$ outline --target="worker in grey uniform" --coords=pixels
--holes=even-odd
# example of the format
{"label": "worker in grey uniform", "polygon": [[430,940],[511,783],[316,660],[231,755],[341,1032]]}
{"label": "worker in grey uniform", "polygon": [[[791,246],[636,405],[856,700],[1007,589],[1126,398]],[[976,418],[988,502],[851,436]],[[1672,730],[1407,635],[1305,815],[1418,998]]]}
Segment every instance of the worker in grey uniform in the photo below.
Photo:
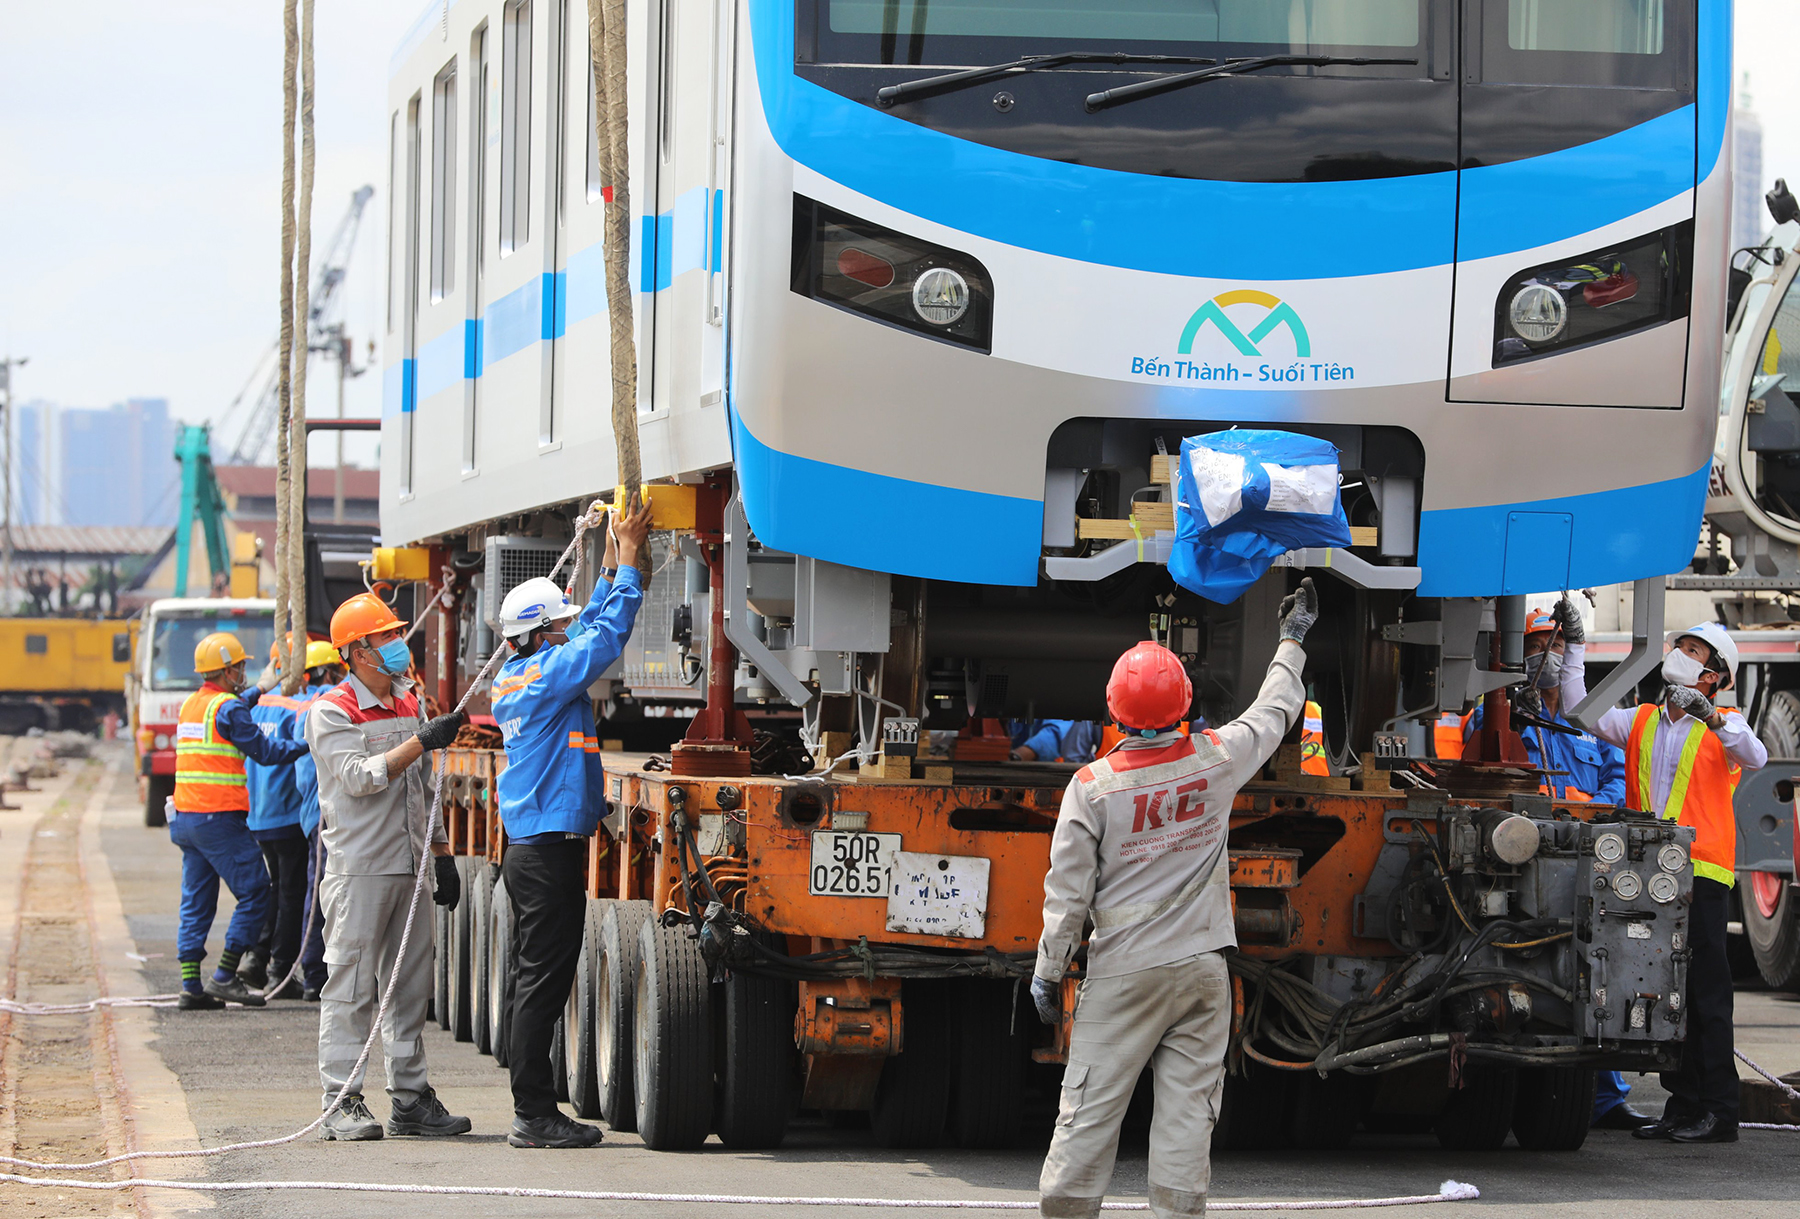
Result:
{"label": "worker in grey uniform", "polygon": [[1145,1063],[1152,1068],[1155,1103],[1149,1143],[1149,1207],[1158,1219],[1203,1215],[1210,1178],[1210,1142],[1219,1104],[1231,1017],[1231,991],[1223,953],[1236,947],[1226,847],[1229,812],[1236,792],[1265,764],[1303,712],[1303,638],[1319,611],[1310,577],[1280,606],[1280,641],[1257,699],[1242,716],[1217,729],[1183,735],[1179,725],[1190,717],[1192,685],[1177,656],[1155,643],[1141,643],[1119,658],[1107,687],[1108,710],[1128,736],[1113,752],[1078,771],[1068,787],[1053,835],[1039,950],[1031,990],[1039,1015],[1048,1024],[1062,1019],[1062,980],[1090,918],[1094,926],[1077,1001],[1056,1126],[1040,1179],[1040,1214],[1061,1219],[1097,1217],[1114,1168],[1120,1125]]}
{"label": "worker in grey uniform", "polygon": [[[381,1031],[391,1109],[386,1134],[453,1135],[470,1131],[470,1119],[449,1114],[428,1082],[422,1034],[433,981],[432,919],[414,908],[415,881],[423,851],[434,854],[435,901],[454,907],[461,887],[440,823],[427,842],[428,811],[420,757],[451,744],[464,718],[459,711],[424,721],[418,695],[404,675],[412,661],[400,619],[374,594],[358,594],[338,608],[331,622],[332,641],[349,668],[349,677],[312,702],[304,728],[316,767],[326,866],[317,898],[325,920],[324,959],[329,975],[320,995],[319,1068],[325,1108],[347,1087],[342,1104],[325,1119],[320,1137],[350,1141],[380,1139],[384,1132],[365,1104],[359,1060],[385,988],[393,986]],[[396,959],[410,917],[412,925],[404,960]]]}

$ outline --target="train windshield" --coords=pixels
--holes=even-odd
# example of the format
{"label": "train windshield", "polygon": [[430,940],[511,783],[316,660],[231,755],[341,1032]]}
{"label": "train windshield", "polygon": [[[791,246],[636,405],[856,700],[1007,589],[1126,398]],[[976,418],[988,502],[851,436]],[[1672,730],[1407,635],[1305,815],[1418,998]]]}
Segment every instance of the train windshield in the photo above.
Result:
{"label": "train windshield", "polygon": [[214,632],[229,632],[239,639],[249,658],[248,668],[253,675],[261,671],[273,642],[273,616],[269,610],[238,609],[219,612],[188,610],[156,615],[152,627],[150,689],[166,691],[196,690],[202,683],[193,666],[194,651],[200,640]]}

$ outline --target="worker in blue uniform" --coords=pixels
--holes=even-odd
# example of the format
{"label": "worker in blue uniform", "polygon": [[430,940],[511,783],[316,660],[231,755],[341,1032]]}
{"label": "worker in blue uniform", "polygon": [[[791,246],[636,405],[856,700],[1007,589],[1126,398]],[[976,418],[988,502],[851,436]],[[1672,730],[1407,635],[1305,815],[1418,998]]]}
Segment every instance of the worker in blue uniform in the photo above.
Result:
{"label": "worker in blue uniform", "polygon": [[516,977],[510,1004],[509,1065],[515,1115],[507,1141],[516,1147],[573,1148],[597,1146],[603,1135],[598,1127],[573,1121],[558,1109],[550,1056],[554,1028],[567,1002],[583,940],[587,847],[605,807],[602,767],[589,688],[620,656],[636,618],[648,572],[645,547],[651,518],[646,504],[614,517],[591,598],[578,612],[551,579],[528,579],[507,593],[501,605],[501,631],[514,650],[493,682],[490,706],[504,738],[508,764],[495,784],[506,840],[502,872],[512,910]]}
{"label": "worker in blue uniform", "polygon": [[1015,721],[1012,755],[1016,761],[1059,761],[1085,763],[1094,759],[1100,736],[1098,727],[1091,722],[1065,719]]}
{"label": "worker in blue uniform", "polygon": [[[306,844],[305,892],[307,905],[301,951],[301,999],[317,1003],[329,973],[324,962],[323,913],[319,905],[319,878],[324,868],[324,849],[319,837],[320,810],[316,764],[309,752],[295,761],[294,772],[299,822]],[[306,714],[318,697],[344,680],[346,673],[339,653],[326,641],[312,641],[307,648],[306,684],[289,726],[295,739],[304,740]]]}
{"label": "worker in blue uniform", "polygon": [[[1561,705],[1561,669],[1566,643],[1552,613],[1536,608],[1527,615],[1524,654],[1525,671],[1532,684],[1519,700],[1524,708],[1543,719],[1570,729],[1574,736],[1532,724],[1522,734],[1531,764],[1546,772],[1540,789],[1557,801],[1623,804],[1626,790],[1623,752],[1619,748],[1578,730],[1563,717]],[[1625,1103],[1629,1088],[1619,1071],[1598,1072],[1592,1123],[1595,1127],[1634,1130],[1652,1121]],[[1465,722],[1465,734],[1471,735],[1482,726],[1482,709],[1478,706]]]}

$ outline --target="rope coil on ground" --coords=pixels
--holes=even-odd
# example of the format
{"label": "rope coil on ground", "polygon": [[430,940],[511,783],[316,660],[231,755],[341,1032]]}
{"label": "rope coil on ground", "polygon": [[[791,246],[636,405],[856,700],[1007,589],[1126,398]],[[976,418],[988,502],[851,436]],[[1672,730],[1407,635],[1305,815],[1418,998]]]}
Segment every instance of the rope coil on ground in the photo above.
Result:
{"label": "rope coil on ground", "polygon": [[[470,1196],[703,1205],[787,1205],[835,1208],[1038,1211],[1037,1200],[955,1199],[951,1200],[697,1194],[475,1186],[421,1185],[317,1181],[238,1181],[202,1182],[131,1177],[108,1181],[57,1178],[36,1178],[0,1173],[0,1182],[61,1188],[109,1191],[148,1187],[205,1192],[256,1192],[282,1190]],[[1207,1202],[1207,1212],[1253,1212],[1363,1209],[1475,1200],[1481,1196],[1476,1186],[1447,1179],[1434,1194],[1362,1199],[1335,1199],[1288,1202]],[[1146,1202],[1103,1202],[1102,1211],[1145,1212],[1150,1208]]]}

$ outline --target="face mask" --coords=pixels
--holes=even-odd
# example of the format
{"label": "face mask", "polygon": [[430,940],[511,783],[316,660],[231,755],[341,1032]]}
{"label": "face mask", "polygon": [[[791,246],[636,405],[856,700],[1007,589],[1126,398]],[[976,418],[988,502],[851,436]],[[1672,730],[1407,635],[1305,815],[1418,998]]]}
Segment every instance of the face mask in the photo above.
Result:
{"label": "face mask", "polygon": [[1554,652],[1546,652],[1526,657],[1524,663],[1526,675],[1534,680],[1535,685],[1541,689],[1554,689],[1560,684],[1562,657]]}
{"label": "face mask", "polygon": [[1692,687],[1696,686],[1705,669],[1702,663],[1678,649],[1669,653],[1662,666],[1662,676],[1670,686]]}
{"label": "face mask", "polygon": [[401,639],[395,639],[381,646],[377,651],[381,668],[390,676],[403,677],[410,666],[412,657],[408,645]]}

